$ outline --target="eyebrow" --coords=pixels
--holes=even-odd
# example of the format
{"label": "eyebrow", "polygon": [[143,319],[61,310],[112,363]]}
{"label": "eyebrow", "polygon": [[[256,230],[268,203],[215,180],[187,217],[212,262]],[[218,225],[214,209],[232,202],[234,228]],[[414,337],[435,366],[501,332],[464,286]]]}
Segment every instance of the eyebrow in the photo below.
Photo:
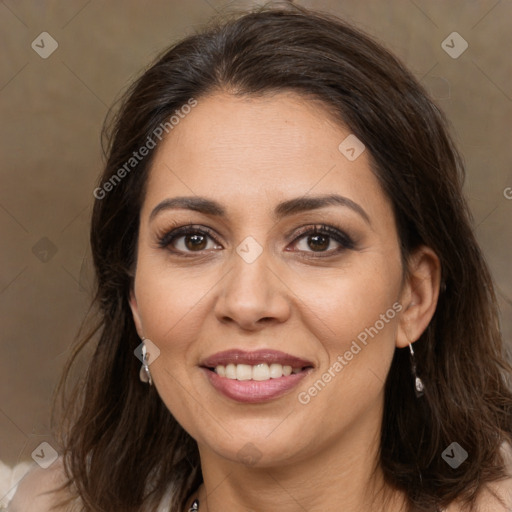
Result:
{"label": "eyebrow", "polygon": [[[327,194],[318,196],[300,197],[284,201],[278,204],[273,213],[274,220],[279,220],[285,217],[308,211],[315,210],[329,206],[340,206],[349,208],[355,212],[366,221],[365,222],[371,225],[370,218],[364,209],[357,203],[346,197],[336,194]],[[184,196],[182,197],[169,198],[160,202],[152,211],[149,218],[151,222],[160,212],[171,209],[186,209],[209,215],[226,218],[226,211],[222,205],[214,200],[198,196]]]}

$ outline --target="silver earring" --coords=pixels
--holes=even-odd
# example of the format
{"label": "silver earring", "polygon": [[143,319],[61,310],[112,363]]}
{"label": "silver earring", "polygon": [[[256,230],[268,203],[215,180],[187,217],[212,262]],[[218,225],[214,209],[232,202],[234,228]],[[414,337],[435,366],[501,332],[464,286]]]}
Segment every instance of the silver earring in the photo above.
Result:
{"label": "silver earring", "polygon": [[142,365],[139,372],[139,377],[142,382],[147,383],[151,386],[152,384],[152,379],[149,368],[148,362],[149,358],[146,350],[146,346],[143,338],[142,342],[143,346],[142,347],[142,356],[143,360]]}
{"label": "silver earring", "polygon": [[410,352],[411,360],[411,367],[412,373],[414,380],[414,388],[417,399],[418,398],[424,395],[425,387],[422,380],[417,376],[416,361],[414,351],[411,344],[409,343]]}

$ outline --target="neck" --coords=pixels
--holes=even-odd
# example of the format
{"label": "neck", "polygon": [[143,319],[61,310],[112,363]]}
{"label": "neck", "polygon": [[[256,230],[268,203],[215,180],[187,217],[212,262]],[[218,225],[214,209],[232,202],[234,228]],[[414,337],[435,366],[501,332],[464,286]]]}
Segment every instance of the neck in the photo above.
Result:
{"label": "neck", "polygon": [[396,511],[403,512],[407,510],[405,497],[402,493],[386,485],[378,460],[378,449],[380,441],[380,427],[370,433],[359,424],[335,440],[324,440],[322,449],[307,457],[265,467],[253,467],[220,457],[206,447],[199,446],[204,483],[188,503],[189,507],[196,496],[200,501],[199,512],[223,512],[228,509],[243,512],[265,512],[272,509],[281,512],[296,512],[300,510],[321,510],[325,512],[359,512],[363,510],[370,512]]}

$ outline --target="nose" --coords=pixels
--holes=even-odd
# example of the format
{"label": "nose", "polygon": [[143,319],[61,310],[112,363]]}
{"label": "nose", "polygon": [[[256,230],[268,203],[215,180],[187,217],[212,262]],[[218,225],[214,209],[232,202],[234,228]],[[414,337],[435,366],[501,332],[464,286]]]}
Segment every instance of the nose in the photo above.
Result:
{"label": "nose", "polygon": [[214,309],[215,315],[220,322],[235,324],[243,330],[256,331],[274,323],[279,324],[285,322],[290,316],[290,303],[287,286],[270,267],[266,250],[252,263],[245,262],[237,253],[233,253],[233,265],[231,269],[219,283],[220,291]]}

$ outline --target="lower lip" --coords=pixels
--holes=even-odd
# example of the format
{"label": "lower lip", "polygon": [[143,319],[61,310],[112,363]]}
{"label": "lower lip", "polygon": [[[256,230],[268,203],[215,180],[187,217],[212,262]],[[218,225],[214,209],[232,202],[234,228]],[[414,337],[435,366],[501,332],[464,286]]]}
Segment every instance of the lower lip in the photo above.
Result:
{"label": "lower lip", "polygon": [[277,398],[285,394],[296,386],[307,375],[313,370],[311,368],[297,373],[275,379],[271,379],[264,381],[253,381],[255,380],[240,381],[220,376],[215,372],[205,368],[201,368],[206,374],[210,382],[215,389],[227,397],[239,402],[246,403],[257,403],[269,401]]}

